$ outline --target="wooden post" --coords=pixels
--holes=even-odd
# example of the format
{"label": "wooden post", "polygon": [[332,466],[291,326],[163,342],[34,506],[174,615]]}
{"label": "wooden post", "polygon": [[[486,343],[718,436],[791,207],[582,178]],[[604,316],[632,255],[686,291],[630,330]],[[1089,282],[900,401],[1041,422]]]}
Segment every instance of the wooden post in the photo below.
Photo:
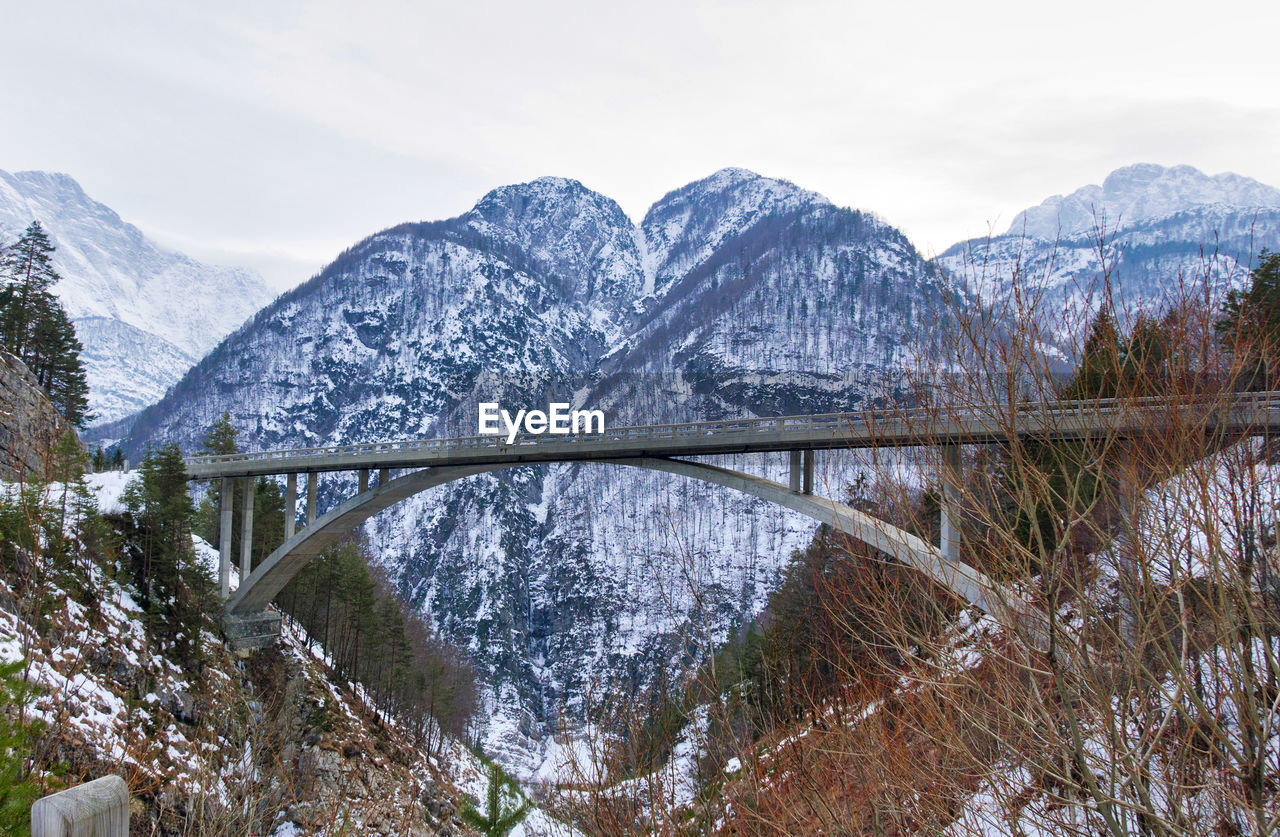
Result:
{"label": "wooden post", "polygon": [[242,532],[240,558],[240,583],[245,584],[250,574],[253,533],[253,521],[255,494],[255,477],[248,476],[243,479]]}
{"label": "wooden post", "polygon": [[284,529],[284,540],[289,540],[295,534],[296,518],[297,486],[297,473],[289,473],[286,478],[285,514]]}
{"label": "wooden post", "polygon": [[31,808],[31,837],[129,837],[129,794],[125,781],[119,776],[111,775],[67,789],[36,801]]}
{"label": "wooden post", "polygon": [[233,490],[234,482],[231,478],[222,477],[219,499],[220,513],[219,560],[219,592],[221,599],[225,600],[229,598],[229,578],[231,559],[233,524]]}

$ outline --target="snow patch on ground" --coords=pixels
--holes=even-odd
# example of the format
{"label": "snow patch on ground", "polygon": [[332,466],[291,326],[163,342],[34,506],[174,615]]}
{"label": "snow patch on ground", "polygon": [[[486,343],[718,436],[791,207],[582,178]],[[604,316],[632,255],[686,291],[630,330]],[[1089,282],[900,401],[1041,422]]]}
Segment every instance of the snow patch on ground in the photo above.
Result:
{"label": "snow patch on ground", "polygon": [[107,471],[85,475],[85,481],[101,514],[122,514],[125,510],[121,498],[126,487],[139,473],[135,470],[128,471]]}

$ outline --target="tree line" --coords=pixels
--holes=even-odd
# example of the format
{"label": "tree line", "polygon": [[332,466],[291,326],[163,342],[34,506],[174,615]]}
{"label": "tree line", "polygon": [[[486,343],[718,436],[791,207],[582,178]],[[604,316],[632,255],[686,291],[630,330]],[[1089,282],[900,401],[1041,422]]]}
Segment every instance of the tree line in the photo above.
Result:
{"label": "tree line", "polygon": [[0,249],[0,348],[21,359],[48,394],[50,399],[73,426],[83,428],[93,417],[88,411],[88,384],[80,356],[83,348],[76,336],[73,323],[51,289],[61,278],[51,263],[55,247],[39,221],[32,221],[16,243]]}

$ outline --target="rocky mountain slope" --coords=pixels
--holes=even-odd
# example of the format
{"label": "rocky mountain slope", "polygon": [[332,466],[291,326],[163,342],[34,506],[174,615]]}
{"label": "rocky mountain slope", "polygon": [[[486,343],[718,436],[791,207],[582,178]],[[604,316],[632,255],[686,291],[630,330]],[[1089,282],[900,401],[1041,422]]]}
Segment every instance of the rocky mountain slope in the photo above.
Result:
{"label": "rocky mountain slope", "polygon": [[101,421],[115,420],[158,400],[165,390],[222,338],[272,297],[262,278],[248,270],[210,266],[155,244],[111,209],[89,197],[75,180],[67,175],[33,171],[12,173],[0,171],[0,243],[11,243],[32,220],[39,220],[49,231],[57,248],[55,264],[63,279],[54,289],[73,319],[82,344],[90,388],[90,408]]}
{"label": "rocky mountain slope", "polygon": [[[5,736],[7,822],[18,827],[25,801],[103,776],[120,775],[129,788],[131,833],[305,835],[463,835],[475,833],[459,817],[466,805],[481,805],[488,788],[485,766],[463,742],[443,732],[432,742],[339,673],[320,641],[287,617],[279,643],[246,656],[231,653],[213,632],[216,604],[208,600],[195,648],[181,648],[157,626],[159,611],[131,565],[139,547],[137,518],[126,510],[129,488],[143,478],[138,472],[111,471],[80,476],[75,462],[61,451],[57,483],[34,467],[0,474],[0,720]],[[65,424],[33,382],[25,381],[20,361],[0,366],[0,435],[0,443],[55,438]],[[183,571],[187,594],[197,600],[213,585],[218,551],[192,536],[193,565]],[[512,833],[513,837],[580,837],[536,807]]]}
{"label": "rocky mountain slope", "polygon": [[965,280],[987,303],[998,304],[1010,301],[1011,277],[1018,273],[1023,294],[1042,295],[1043,309],[1064,314],[1058,330],[1072,332],[1091,317],[1105,295],[1101,277],[1107,273],[1118,310],[1150,310],[1179,293],[1207,289],[1216,294],[1241,283],[1263,248],[1280,248],[1280,190],[1234,174],[1206,175],[1189,166],[1166,167],[1140,163],[1114,171],[1099,185],[1086,186],[1066,196],[1054,196],[1018,215],[1004,234],[957,244],[939,256],[938,263],[950,273]]}
{"label": "rocky mountain slope", "polygon": [[[477,400],[533,409],[555,396],[604,409],[609,424],[853,408],[892,387],[891,370],[908,363],[918,335],[927,332],[944,293],[910,243],[887,224],[781,181],[730,168],[669,194],[635,226],[612,201],[571,180],[549,178],[493,191],[458,219],[398,226],[359,242],[314,279],[264,309],[196,366],[161,403],[141,414],[126,444],[175,438],[190,450],[214,418],[229,410],[246,449],[475,433]],[[471,650],[492,689],[494,714],[485,744],[522,773],[536,769],[541,740],[585,712],[589,694],[632,693],[671,677],[755,614],[793,550],[809,540],[813,525],[785,511],[719,489],[618,467],[552,466],[478,477],[424,494],[371,521],[365,531],[410,602],[430,612],[443,635]],[[727,463],[780,479],[782,457],[754,457]],[[328,476],[321,483],[322,505],[334,503],[354,486]],[[838,494],[844,478],[833,474],[830,489]]]}

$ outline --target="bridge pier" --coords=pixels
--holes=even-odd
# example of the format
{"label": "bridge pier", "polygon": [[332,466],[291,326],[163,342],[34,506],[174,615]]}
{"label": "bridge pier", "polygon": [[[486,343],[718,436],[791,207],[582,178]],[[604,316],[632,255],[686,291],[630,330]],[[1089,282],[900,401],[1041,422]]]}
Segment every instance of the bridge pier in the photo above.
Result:
{"label": "bridge pier", "polygon": [[792,494],[813,495],[814,478],[815,452],[811,449],[790,451],[790,490]]}
{"label": "bridge pier", "polygon": [[296,521],[297,473],[289,473],[286,477],[284,536],[285,541],[289,540],[295,533]]}
{"label": "bridge pier", "polygon": [[369,490],[369,484],[370,470],[366,468],[358,470],[358,493],[364,493]]}
{"label": "bridge pier", "polygon": [[233,479],[229,477],[222,477],[219,499],[220,515],[219,560],[219,595],[222,600],[228,599],[230,595],[229,583],[232,542],[233,520]]}
{"label": "bridge pier", "polygon": [[318,478],[318,472],[308,472],[307,477],[306,518],[307,527],[310,527],[314,522],[316,518],[316,501]]}
{"label": "bridge pier", "polygon": [[250,574],[255,492],[255,477],[244,477],[243,482],[241,547],[240,554],[240,580],[247,580]]}
{"label": "bridge pier", "polygon": [[380,487],[385,485],[389,482],[390,476],[390,468],[380,468],[378,476],[378,484]]}
{"label": "bridge pier", "polygon": [[280,613],[266,609],[248,614],[224,613],[222,617],[223,633],[231,650],[245,656],[251,651],[271,645],[280,637],[282,619]]}
{"label": "bridge pier", "polygon": [[941,495],[940,500],[940,540],[939,547],[944,560],[955,563],[959,559],[960,545],[959,516],[958,512],[963,474],[963,465],[961,447],[956,444],[945,444],[942,449]]}

